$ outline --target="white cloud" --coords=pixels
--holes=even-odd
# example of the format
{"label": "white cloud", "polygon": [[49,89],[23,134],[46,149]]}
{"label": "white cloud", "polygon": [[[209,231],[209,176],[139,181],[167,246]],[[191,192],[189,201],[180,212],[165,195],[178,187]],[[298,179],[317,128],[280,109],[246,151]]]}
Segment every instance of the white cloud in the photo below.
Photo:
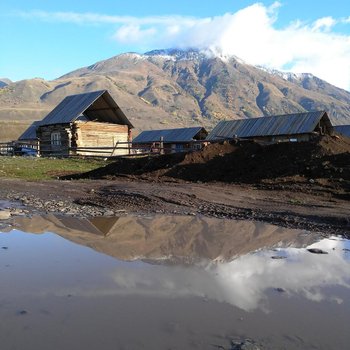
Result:
{"label": "white cloud", "polygon": [[316,31],[321,29],[328,30],[332,29],[333,26],[337,24],[337,22],[334,18],[330,17],[324,17],[315,21],[314,24],[313,29]]}
{"label": "white cloud", "polygon": [[122,43],[128,44],[133,43],[137,43],[150,37],[151,37],[157,33],[157,30],[154,28],[143,29],[138,25],[124,25],[118,30],[114,36],[115,39]]}
{"label": "white cloud", "polygon": [[337,86],[350,90],[350,35],[342,34],[332,31],[339,22],[345,25],[350,22],[350,18],[335,19],[331,17],[320,18],[312,23],[304,23],[297,20],[282,28],[276,26],[280,5],[278,1],[268,7],[259,2],[234,13],[227,13],[220,16],[204,18],[197,18],[176,16],[142,17],[112,16],[88,13],[50,13],[39,11],[21,14],[22,16],[37,18],[47,21],[72,22],[78,24],[111,24],[117,26],[113,39],[121,43],[131,43],[147,49],[166,48],[174,47],[179,48],[188,48],[209,49],[213,52],[223,55],[235,55],[252,64],[283,70],[288,66],[288,71],[299,73],[311,73]]}

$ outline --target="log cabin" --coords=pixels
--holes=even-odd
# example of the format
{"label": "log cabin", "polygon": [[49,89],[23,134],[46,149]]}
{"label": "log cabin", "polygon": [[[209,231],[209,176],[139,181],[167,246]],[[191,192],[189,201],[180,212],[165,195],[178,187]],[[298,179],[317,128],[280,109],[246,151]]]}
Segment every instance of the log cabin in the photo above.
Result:
{"label": "log cabin", "polygon": [[255,118],[224,121],[219,122],[209,134],[207,140],[211,142],[234,139],[234,138],[243,139],[249,139],[262,143],[295,142],[308,141],[316,136],[328,134],[332,134],[334,130],[326,111],[313,111],[315,112],[298,113],[282,115],[270,116]]}
{"label": "log cabin", "polygon": [[350,138],[350,125],[338,125],[334,126],[335,133],[336,132],[342,135]]}
{"label": "log cabin", "polygon": [[149,130],[141,132],[140,134],[136,136],[132,143],[134,149],[138,149],[146,152],[150,151],[162,153],[173,153],[199,149],[201,149],[203,145],[202,141],[207,137],[208,133],[205,128],[198,126],[196,127],[179,128],[171,129]]}
{"label": "log cabin", "polygon": [[45,156],[66,156],[71,155],[98,156],[110,156],[128,154],[128,145],[125,143],[131,141],[131,130],[133,126],[107,90],[96,91],[68,96],[51,111],[39,124],[36,130],[36,135],[39,140],[40,148],[40,153]]}

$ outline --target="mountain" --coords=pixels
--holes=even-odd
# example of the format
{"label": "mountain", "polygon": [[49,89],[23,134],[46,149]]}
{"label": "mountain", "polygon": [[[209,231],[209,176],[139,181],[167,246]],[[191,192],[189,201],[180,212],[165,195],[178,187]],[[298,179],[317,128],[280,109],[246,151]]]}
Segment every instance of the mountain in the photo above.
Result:
{"label": "mountain", "polygon": [[0,88],[2,88],[6,86],[11,83],[11,80],[6,78],[0,78]]}
{"label": "mountain", "polygon": [[107,88],[138,130],[199,125],[211,128],[220,120],[256,117],[266,115],[300,112],[319,109],[327,111],[335,124],[350,123],[350,93],[334,86],[310,74],[297,74],[280,72],[250,65],[235,57],[218,57],[211,54],[194,50],[183,50],[171,49],[153,51],[143,54],[125,53],[74,71],[52,81],[46,81],[39,78],[10,83],[0,89],[0,120],[29,120],[40,119],[67,95]]}

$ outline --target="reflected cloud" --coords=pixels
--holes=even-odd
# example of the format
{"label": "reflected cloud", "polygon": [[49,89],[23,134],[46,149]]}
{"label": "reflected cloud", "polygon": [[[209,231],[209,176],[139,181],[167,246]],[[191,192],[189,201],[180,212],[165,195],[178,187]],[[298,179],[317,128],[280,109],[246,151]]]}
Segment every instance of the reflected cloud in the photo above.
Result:
{"label": "reflected cloud", "polygon": [[[39,295],[49,295],[64,296],[69,294],[92,298],[114,295],[165,298],[179,298],[196,297],[230,304],[246,311],[259,309],[268,312],[271,293],[281,292],[286,299],[297,295],[315,302],[326,300],[340,305],[344,300],[335,291],[335,287],[350,288],[349,240],[333,237],[314,243],[317,236],[303,232],[260,223],[197,217],[167,216],[144,217],[126,216],[115,218],[78,219],[49,215],[44,217],[31,218],[17,218],[14,226],[36,233],[54,232],[59,235],[45,235],[49,249],[45,248],[45,239],[35,239],[33,243],[35,262],[30,255],[32,265],[37,264],[33,270],[38,275],[32,289]],[[53,253],[57,254],[59,248],[62,259],[57,267],[50,260]],[[309,247],[320,249],[329,254],[314,254],[308,251]],[[41,282],[41,268],[47,275],[46,280]],[[35,249],[41,244],[40,255]],[[54,268],[58,269],[59,274],[55,275]],[[74,280],[79,275],[79,284]],[[14,292],[19,295],[18,287]]]}
{"label": "reflected cloud", "polygon": [[176,266],[128,267],[122,269],[118,268],[112,275],[117,287],[118,293],[138,295],[155,295],[161,297],[173,297],[196,296],[229,303],[246,311],[251,311],[258,308],[268,311],[267,299],[269,290],[277,288],[284,291],[289,295],[298,294],[312,301],[321,301],[327,298],[341,304],[342,299],[324,294],[323,289],[330,286],[337,286],[350,287],[349,280],[350,263],[347,255],[343,250],[349,241],[325,239],[308,247],[319,247],[331,249],[327,255],[312,254],[305,249],[290,248],[278,250],[277,254],[282,254],[287,259],[270,259],[276,252],[267,250],[249,254],[227,263],[209,263],[205,266],[183,267]]}

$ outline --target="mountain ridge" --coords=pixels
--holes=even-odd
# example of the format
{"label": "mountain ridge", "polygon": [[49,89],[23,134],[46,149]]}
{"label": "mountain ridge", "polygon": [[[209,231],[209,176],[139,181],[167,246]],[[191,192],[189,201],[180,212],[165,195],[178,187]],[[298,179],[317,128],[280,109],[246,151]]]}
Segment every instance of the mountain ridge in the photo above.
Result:
{"label": "mountain ridge", "polygon": [[210,129],[219,121],[224,120],[257,117],[267,115],[303,112],[314,110],[326,110],[334,124],[350,124],[350,92],[336,87],[309,73],[295,74],[249,65],[235,56],[225,57],[216,56],[210,53],[194,50],[165,49],[149,51],[144,54],[132,53],[124,53],[73,71],[51,81],[36,78],[17,82],[10,82],[0,88],[0,120],[32,120],[41,119],[58,103],[67,95],[102,89],[107,89],[138,130],[202,125]]}

